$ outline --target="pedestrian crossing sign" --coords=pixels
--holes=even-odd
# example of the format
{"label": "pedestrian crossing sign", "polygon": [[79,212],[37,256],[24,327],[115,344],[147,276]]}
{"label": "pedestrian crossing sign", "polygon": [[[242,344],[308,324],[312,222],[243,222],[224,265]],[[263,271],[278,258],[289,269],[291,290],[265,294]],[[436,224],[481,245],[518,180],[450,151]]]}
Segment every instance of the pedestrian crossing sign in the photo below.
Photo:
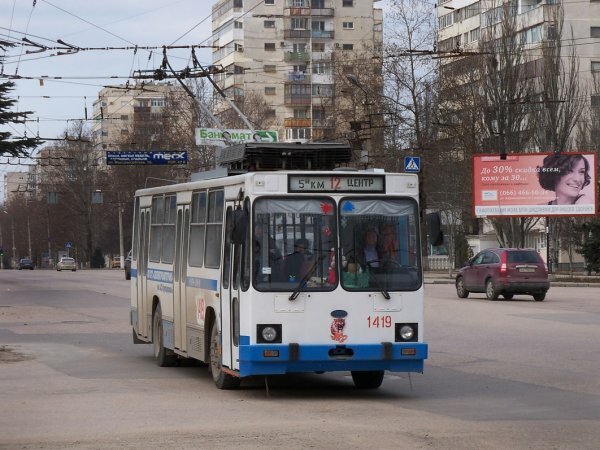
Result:
{"label": "pedestrian crossing sign", "polygon": [[404,159],[404,164],[405,172],[416,173],[420,172],[420,157],[410,156],[406,156]]}

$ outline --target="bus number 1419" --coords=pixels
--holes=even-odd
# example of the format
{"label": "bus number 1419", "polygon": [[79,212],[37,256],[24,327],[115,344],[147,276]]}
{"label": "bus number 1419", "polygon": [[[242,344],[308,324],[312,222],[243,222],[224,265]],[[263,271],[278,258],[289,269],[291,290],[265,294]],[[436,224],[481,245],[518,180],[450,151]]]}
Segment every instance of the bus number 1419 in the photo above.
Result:
{"label": "bus number 1419", "polygon": [[384,315],[386,316],[368,316],[367,321],[368,319],[368,327],[371,328],[390,328],[392,325],[392,317],[388,315]]}

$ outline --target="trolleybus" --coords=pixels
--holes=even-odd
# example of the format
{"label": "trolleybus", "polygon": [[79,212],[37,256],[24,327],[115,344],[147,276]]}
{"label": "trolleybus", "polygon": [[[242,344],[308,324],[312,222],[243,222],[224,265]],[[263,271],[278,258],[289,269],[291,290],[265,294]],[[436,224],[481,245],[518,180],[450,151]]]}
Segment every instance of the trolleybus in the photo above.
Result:
{"label": "trolleybus", "polygon": [[[353,171],[294,171],[258,171],[136,191],[131,269],[131,321],[135,343],[153,343],[154,357],[160,366],[174,365],[180,358],[191,358],[207,363],[218,389],[237,388],[244,377],[309,372],[349,371],[357,388],[378,388],[387,372],[422,372],[428,354],[423,318],[424,300],[417,176],[412,174]],[[380,242],[369,258],[365,242],[367,233],[375,234]]]}

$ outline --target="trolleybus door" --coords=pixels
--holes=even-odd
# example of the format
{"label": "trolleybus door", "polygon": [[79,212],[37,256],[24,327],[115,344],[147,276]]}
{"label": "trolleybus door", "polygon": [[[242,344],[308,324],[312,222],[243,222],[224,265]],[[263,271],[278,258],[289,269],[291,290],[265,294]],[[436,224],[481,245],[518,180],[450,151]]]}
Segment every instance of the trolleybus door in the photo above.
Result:
{"label": "trolleybus door", "polygon": [[190,222],[190,215],[189,204],[178,207],[176,225],[176,237],[174,269],[174,304],[175,326],[175,348],[186,351],[186,326],[187,322],[186,293],[187,264],[188,244],[188,233]]}
{"label": "trolleybus door", "polygon": [[152,312],[148,310],[148,305],[146,299],[146,289],[149,248],[150,208],[145,208],[140,211],[140,218],[138,234],[139,236],[139,255],[137,263],[137,275],[136,279],[137,285],[137,302],[138,324],[138,333],[145,337],[149,336],[149,322],[148,315]]}
{"label": "trolleybus door", "polygon": [[[223,250],[224,250],[223,259],[221,303],[221,332],[222,354],[222,364],[232,369],[239,369],[239,334],[236,330],[239,323],[239,291],[240,287],[239,260],[240,256],[239,251],[235,249],[231,239],[231,232],[233,228],[233,216],[234,202],[226,202],[225,232]],[[235,268],[237,263],[238,269]]]}

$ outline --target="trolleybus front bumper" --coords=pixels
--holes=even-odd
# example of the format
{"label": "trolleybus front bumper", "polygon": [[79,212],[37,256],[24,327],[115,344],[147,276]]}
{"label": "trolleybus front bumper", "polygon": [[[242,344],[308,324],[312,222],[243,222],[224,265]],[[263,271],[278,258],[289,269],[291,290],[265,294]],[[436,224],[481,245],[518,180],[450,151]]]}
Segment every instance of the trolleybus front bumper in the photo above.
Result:
{"label": "trolleybus front bumper", "polygon": [[240,376],[265,375],[308,372],[351,371],[371,371],[386,370],[394,372],[423,372],[424,362],[428,355],[428,344],[413,342],[407,343],[396,343],[386,342],[378,344],[336,345],[264,344],[252,345],[245,345],[240,341],[239,361],[240,365]]}

